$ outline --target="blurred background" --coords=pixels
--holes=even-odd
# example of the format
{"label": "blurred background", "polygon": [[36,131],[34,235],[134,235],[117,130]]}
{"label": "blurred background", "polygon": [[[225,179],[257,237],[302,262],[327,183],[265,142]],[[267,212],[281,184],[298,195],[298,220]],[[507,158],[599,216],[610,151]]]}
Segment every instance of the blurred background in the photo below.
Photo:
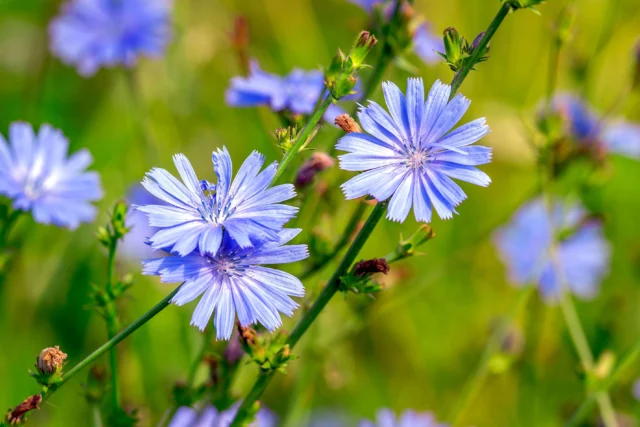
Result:
{"label": "blurred background", "polygon": [[[104,320],[88,307],[90,284],[104,284],[107,255],[94,237],[97,226],[106,222],[113,202],[123,198],[153,165],[174,171],[171,155],[185,152],[201,178],[214,180],[209,153],[224,145],[230,150],[236,166],[254,149],[264,153],[270,162],[281,157],[273,133],[280,121],[270,110],[227,108],[223,96],[231,78],[241,72],[229,38],[236,16],[245,16],[251,33],[250,53],[265,70],[283,75],[295,67],[317,69],[328,64],[338,48],[348,49],[356,34],[369,25],[366,12],[345,0],[175,1],[173,17],[175,34],[164,59],[143,59],[133,71],[132,87],[124,70],[103,70],[87,79],[49,54],[47,24],[58,12],[62,2],[46,0],[0,0],[0,130],[5,136],[10,122],[50,123],[68,136],[72,152],[84,146],[92,152],[106,192],[95,225],[84,225],[74,232],[40,225],[25,217],[14,233],[21,247],[0,290],[0,408],[9,408],[39,390],[28,374],[39,351],[59,344],[71,367],[107,339]],[[396,265],[385,279],[388,289],[374,298],[337,295],[293,353],[301,357],[290,364],[288,375],[278,375],[262,401],[290,425],[328,425],[325,417],[372,418],[377,408],[431,410],[441,422],[448,423],[497,323],[513,309],[519,294],[508,282],[491,240],[491,231],[504,223],[538,186],[534,151],[531,146],[536,108],[545,94],[552,23],[568,1],[554,0],[538,7],[540,15],[524,10],[507,17],[491,44],[490,58],[466,79],[460,91],[473,101],[464,121],[484,116],[493,131],[482,142],[494,148],[494,161],[483,168],[494,181],[487,189],[461,184],[468,196],[454,219],[432,221],[437,237],[422,248],[424,255]],[[513,336],[502,354],[490,363],[489,377],[461,416],[462,426],[559,426],[586,398],[577,359],[558,308],[544,303],[536,293],[509,326]],[[639,162],[613,156],[601,188],[606,213],[605,233],[613,248],[611,270],[595,300],[576,304],[595,356],[607,348],[619,357],[640,338],[640,226]],[[633,79],[634,46],[640,36],[640,10],[637,0],[576,0],[575,36],[561,57],[558,88],[583,94],[598,112],[617,104],[615,115],[640,122],[638,97],[617,101]],[[171,403],[171,387],[185,378],[203,337],[189,322],[194,305],[169,307],[118,347],[123,402],[139,409],[142,426],[156,425]],[[416,1],[415,9],[429,20],[435,33],[453,25],[470,40],[485,29],[501,5],[497,0]],[[32,425],[88,425],[90,409],[81,393],[88,371],[77,376],[31,417]],[[135,285],[119,307],[123,324],[132,322],[165,296],[174,286],[141,275],[139,263],[121,258],[117,272],[134,274]],[[405,237],[417,227],[412,216],[402,226],[384,221],[360,257],[383,256],[393,250],[402,233]],[[640,408],[632,393],[632,383],[640,374],[640,365],[630,366],[611,390],[614,406],[632,419]],[[322,214],[314,226],[317,232],[335,240],[354,204],[341,201],[337,193],[334,219]],[[437,78],[449,83],[453,74],[444,63],[426,67],[416,58],[412,61],[428,87]],[[244,366],[233,387],[239,398],[245,395],[255,377],[256,365]],[[331,266],[305,283],[310,302],[331,273]],[[341,133],[327,125],[313,144],[329,148]],[[384,77],[404,88],[409,73],[391,65]],[[596,409],[584,425],[598,425]],[[290,330],[296,319],[285,319],[284,329]],[[372,99],[383,99],[378,90]],[[108,366],[106,356],[98,364]]]}

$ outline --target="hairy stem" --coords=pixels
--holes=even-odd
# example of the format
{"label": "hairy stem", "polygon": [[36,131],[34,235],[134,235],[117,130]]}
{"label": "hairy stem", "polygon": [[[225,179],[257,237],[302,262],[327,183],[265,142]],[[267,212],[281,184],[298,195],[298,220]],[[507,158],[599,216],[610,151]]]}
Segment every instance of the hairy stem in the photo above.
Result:
{"label": "hairy stem", "polygon": [[[292,349],[312,324],[334,295],[338,292],[342,276],[345,275],[385,212],[388,203],[384,201],[377,204],[364,225],[351,245],[331,278],[312,306],[298,323],[288,338],[287,343]],[[275,370],[261,371],[253,387],[243,401],[230,427],[240,427],[254,404],[261,396],[275,374]]]}

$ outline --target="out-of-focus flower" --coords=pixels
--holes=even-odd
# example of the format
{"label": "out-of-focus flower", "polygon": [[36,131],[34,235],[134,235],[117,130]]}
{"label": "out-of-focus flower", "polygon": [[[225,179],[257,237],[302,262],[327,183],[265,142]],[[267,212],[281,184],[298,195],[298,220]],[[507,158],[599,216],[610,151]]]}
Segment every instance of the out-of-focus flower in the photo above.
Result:
{"label": "out-of-focus flower", "polygon": [[303,188],[312,183],[317,174],[329,168],[333,167],[335,163],[335,159],[327,154],[322,152],[314,152],[310,159],[305,162],[298,171],[295,182],[296,187]]}
{"label": "out-of-focus flower", "polygon": [[444,52],[444,44],[441,36],[435,34],[431,31],[430,24],[426,22],[422,22],[416,29],[413,36],[413,47],[416,54],[427,64],[434,64],[442,61],[443,58],[440,56],[438,52]]}
{"label": "out-of-focus flower", "polygon": [[[224,411],[218,411],[214,406],[208,406],[200,412],[198,412],[192,408],[184,406],[179,408],[167,427],[229,427],[239,407],[239,402],[230,408]],[[276,427],[277,417],[269,409],[261,408],[258,412],[254,421],[248,427]]]}
{"label": "out-of-focus flower", "polygon": [[[569,291],[582,298],[592,298],[598,293],[600,282],[608,272],[610,257],[610,247],[604,236],[601,223],[594,219],[585,219],[586,213],[582,207],[576,204],[564,205],[557,201],[554,203],[552,216],[542,199],[536,199],[519,209],[510,223],[496,232],[494,239],[500,255],[507,268],[510,280],[518,286],[536,284],[544,299],[551,300],[558,299],[563,291],[562,287],[565,283]],[[560,239],[552,252],[553,233]],[[551,255],[555,252],[555,260]]]}
{"label": "out-of-focus flower", "polygon": [[633,384],[632,389],[632,393],[635,399],[639,401],[640,401],[640,379],[637,379]]}
{"label": "out-of-focus flower", "polygon": [[561,93],[555,96],[551,101],[552,113],[559,114],[563,121],[565,134],[573,139],[583,148],[599,150],[600,149],[640,160],[640,125],[619,120],[610,122],[603,119],[583,100],[570,94]]}
{"label": "out-of-focus flower", "polygon": [[90,202],[99,200],[103,196],[99,175],[95,172],[87,172],[86,168],[93,162],[89,152],[83,149],[68,157],[68,141],[60,131],[47,124],[41,126],[36,136],[32,125],[21,122],[13,122],[9,129],[9,145],[0,134],[0,194],[11,198],[14,209],[31,212],[36,222],[74,229],[81,223],[93,221],[97,210]]}
{"label": "out-of-focus flower", "polygon": [[253,238],[262,239],[276,239],[284,224],[296,214],[297,208],[279,203],[295,197],[294,185],[282,184],[268,189],[277,169],[276,161],[260,172],[265,160],[264,156],[255,151],[247,158],[232,182],[232,163],[228,150],[224,148],[213,153],[212,158],[218,181],[215,185],[205,180],[199,181],[188,159],[182,154],[175,155],[173,159],[183,183],[179,181],[166,170],[155,167],[149,172],[141,184],[152,194],[168,204],[136,206],[138,210],[147,214],[150,226],[161,229],[148,239],[153,249],[163,249],[184,256],[199,248],[201,254],[216,255],[223,239],[223,229],[243,248],[251,246]]}
{"label": "out-of-focus flower", "polygon": [[438,423],[433,415],[429,412],[419,412],[412,410],[406,410],[398,417],[391,409],[383,408],[377,412],[375,421],[364,420],[359,423],[357,427],[448,427],[444,424]]}
{"label": "out-of-focus flower", "polygon": [[484,118],[478,119],[450,131],[462,117],[470,105],[470,101],[459,93],[449,103],[450,87],[438,81],[432,86],[425,103],[423,79],[409,79],[406,99],[397,86],[390,82],[383,83],[383,91],[390,115],[375,102],[369,100],[369,106],[360,108],[358,115],[362,127],[367,133],[350,133],[339,140],[335,148],[351,153],[339,156],[341,169],[352,171],[366,171],[341,185],[347,200],[370,195],[381,201],[391,197],[387,218],[400,222],[404,221],[413,205],[416,220],[430,222],[433,207],[442,219],[451,218],[457,207],[467,196],[451,177],[482,186],[487,186],[492,180],[475,166],[489,163],[491,159],[491,148],[471,145],[490,132]]}
{"label": "out-of-focus flower", "polygon": [[387,0],[348,0],[352,3],[359,6],[365,10],[370,13],[376,5],[380,5],[384,4]]}
{"label": "out-of-focus flower", "polygon": [[290,317],[297,305],[289,296],[304,296],[304,288],[299,279],[289,273],[261,266],[265,264],[281,264],[299,261],[306,258],[308,254],[307,245],[285,245],[299,233],[300,229],[284,229],[278,233],[277,240],[261,240],[252,242],[253,246],[244,248],[239,245],[225,233],[216,256],[196,251],[184,257],[176,256],[144,261],[143,274],[160,276],[163,282],[185,282],[170,302],[179,305],[183,305],[202,295],[192,317],[191,323],[203,331],[216,309],[214,324],[216,328],[217,338],[227,339],[231,336],[237,311],[239,322],[243,327],[260,322],[271,332],[281,325],[280,311]]}
{"label": "out-of-focus flower", "polygon": [[[250,62],[250,73],[248,77],[237,76],[232,79],[225,96],[227,104],[234,107],[249,107],[268,106],[275,112],[288,111],[294,114],[306,115],[312,113],[320,97],[325,93],[324,74],[318,70],[306,71],[296,68],[284,77],[262,71],[255,60]],[[332,123],[337,116],[344,112],[341,108],[332,104],[324,115],[325,121]],[[355,99],[354,95],[344,98],[346,100]]]}
{"label": "out-of-focus flower", "polygon": [[[146,215],[136,209],[129,209],[126,217],[125,224],[129,231],[118,246],[118,254],[130,260],[140,261],[142,259],[160,256],[164,253],[158,250],[153,250],[147,242],[148,238],[158,231],[159,228],[150,226]],[[136,184],[130,189],[126,199],[127,203],[132,206],[147,205],[160,205],[169,206],[167,203],[151,194],[140,184]]]}
{"label": "out-of-focus flower", "polygon": [[49,29],[51,52],[67,64],[75,66],[82,76],[92,76],[99,68],[119,66],[130,67],[134,66],[139,56],[158,57],[162,56],[171,37],[171,24],[170,20],[171,0],[69,0],[63,7],[60,15],[51,22]]}

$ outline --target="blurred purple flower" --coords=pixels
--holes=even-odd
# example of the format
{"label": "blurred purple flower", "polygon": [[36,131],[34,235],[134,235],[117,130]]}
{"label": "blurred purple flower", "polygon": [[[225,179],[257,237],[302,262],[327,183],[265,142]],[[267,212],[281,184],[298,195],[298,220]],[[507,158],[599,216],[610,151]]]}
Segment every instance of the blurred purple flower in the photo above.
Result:
{"label": "blurred purple flower", "polygon": [[174,162],[182,179],[182,183],[164,169],[155,168],[148,172],[142,184],[151,194],[164,201],[164,205],[155,204],[136,206],[136,209],[147,214],[149,225],[161,229],[148,239],[152,248],[170,251],[184,256],[199,248],[201,254],[216,255],[222,241],[223,229],[242,247],[252,246],[252,238],[267,238],[276,239],[284,224],[294,216],[298,209],[281,203],[295,196],[294,185],[284,184],[269,188],[278,167],[275,161],[260,172],[265,160],[264,156],[255,151],[249,155],[232,181],[232,161],[225,146],[211,155],[218,180],[217,185],[198,179],[188,159],[182,154],[174,155]]}
{"label": "blurred purple flower", "polygon": [[359,423],[357,427],[448,427],[444,424],[438,423],[433,415],[429,412],[417,412],[413,410],[406,410],[398,417],[391,409],[383,408],[377,412],[375,421],[364,420]]}
{"label": "blurred purple flower", "polygon": [[489,176],[474,166],[490,163],[491,157],[491,148],[471,145],[490,132],[484,118],[472,121],[451,131],[468,109],[470,101],[459,93],[449,102],[451,87],[438,81],[432,86],[425,103],[423,80],[418,78],[408,79],[407,94],[406,98],[395,84],[388,82],[382,85],[386,102],[390,115],[375,102],[369,101],[369,107],[361,107],[358,115],[362,128],[370,134],[352,132],[341,138],[335,148],[350,153],[339,156],[341,169],[352,171],[365,171],[341,185],[347,200],[370,195],[381,201],[391,197],[387,217],[393,221],[404,222],[413,205],[416,221],[431,221],[433,207],[441,218],[450,219],[456,208],[467,196],[451,177],[485,187],[491,182]]}
{"label": "blurred purple flower", "polygon": [[[551,218],[542,199],[535,199],[519,209],[510,223],[495,233],[494,240],[500,255],[507,268],[510,280],[518,286],[536,284],[545,300],[556,300],[561,294],[563,281],[568,286],[569,290],[579,297],[587,299],[597,295],[600,283],[608,271],[610,260],[610,247],[604,236],[601,223],[594,219],[585,219],[586,213],[582,207],[576,204],[564,206],[559,202],[555,202],[553,214]],[[552,232],[561,237],[556,249],[556,261],[552,262],[551,254]],[[558,268],[561,272],[562,282],[558,274]]]}
{"label": "blurred purple flower", "polygon": [[[376,5],[384,4],[388,0],[348,0],[352,3],[359,6],[369,13],[371,13]],[[390,3],[394,3],[394,0],[391,0]]]}
{"label": "blurred purple flower", "polygon": [[[165,253],[158,250],[153,250],[149,244],[147,244],[147,239],[160,229],[156,227],[151,227],[145,214],[134,208],[130,208],[126,216],[125,224],[130,230],[119,245],[118,250],[119,255],[131,260],[139,261],[142,259],[161,256]],[[146,190],[140,183],[131,187],[126,198],[127,204],[131,206],[152,204],[169,206],[166,202],[154,196]]]}
{"label": "blurred purple flower", "polygon": [[240,324],[244,327],[259,322],[272,332],[281,325],[280,311],[290,317],[298,306],[289,296],[304,296],[304,287],[298,278],[288,273],[275,269],[263,267],[262,264],[281,264],[299,261],[308,257],[307,245],[285,245],[299,233],[300,229],[284,229],[278,233],[277,240],[262,240],[253,242],[253,247],[241,248],[226,232],[216,256],[195,251],[184,257],[176,256],[143,261],[143,274],[160,276],[164,283],[185,282],[170,302],[180,306],[189,302],[202,295],[192,317],[191,324],[202,330],[206,327],[215,309],[216,313],[214,323],[218,339],[229,339],[232,333],[237,312]]}
{"label": "blurred purple flower", "polygon": [[96,209],[90,202],[100,200],[103,195],[98,172],[87,172],[86,168],[93,162],[92,156],[85,148],[68,157],[68,149],[69,143],[61,131],[47,124],[41,126],[36,136],[31,123],[15,122],[9,126],[9,144],[0,134],[0,194],[11,198],[14,210],[31,211],[35,222],[73,229],[83,222],[91,222],[95,218]]}
{"label": "blurred purple flower", "polygon": [[552,100],[552,111],[560,115],[565,122],[565,132],[580,144],[588,147],[597,148],[601,147],[610,152],[619,154],[640,160],[640,125],[623,121],[607,122],[592,110],[585,101],[573,95],[562,93],[555,96]]}
{"label": "blurred purple flower", "polygon": [[161,57],[171,37],[171,24],[170,20],[171,0],[69,0],[63,7],[60,15],[51,22],[49,27],[51,52],[65,63],[76,67],[79,73],[84,76],[92,76],[99,68],[119,66],[130,67],[134,66],[139,56]]}
{"label": "blurred purple flower", "polygon": [[[183,406],[178,409],[168,425],[168,427],[229,427],[239,407],[239,402],[230,408],[224,411],[218,411],[214,406],[207,406],[204,410],[199,413],[195,410],[189,407]],[[277,422],[277,418],[274,413],[267,409],[261,408],[256,415],[255,421],[248,426],[251,427],[275,427]]]}
{"label": "blurred purple flower", "polygon": [[640,401],[640,378],[633,383],[632,389],[632,393],[634,397],[637,401]]}
{"label": "blurred purple flower", "polygon": [[437,52],[444,52],[444,45],[442,37],[431,32],[430,24],[423,22],[416,28],[413,38],[413,42],[414,50],[419,57],[427,64],[434,64],[442,61],[443,59]]}
{"label": "blurred purple flower", "polygon": [[[324,80],[324,75],[320,70],[304,71],[296,68],[284,77],[262,71],[255,60],[250,65],[250,74],[247,78],[239,76],[232,78],[230,85],[226,92],[226,102],[229,106],[238,107],[248,107],[269,106],[274,112],[289,111],[295,114],[307,115],[313,112],[315,106],[322,95],[326,96]],[[333,124],[334,119],[345,111],[336,105],[332,104],[324,115],[324,121]],[[353,100],[357,99],[357,93],[344,98],[342,100]],[[360,90],[358,84],[354,91]]]}

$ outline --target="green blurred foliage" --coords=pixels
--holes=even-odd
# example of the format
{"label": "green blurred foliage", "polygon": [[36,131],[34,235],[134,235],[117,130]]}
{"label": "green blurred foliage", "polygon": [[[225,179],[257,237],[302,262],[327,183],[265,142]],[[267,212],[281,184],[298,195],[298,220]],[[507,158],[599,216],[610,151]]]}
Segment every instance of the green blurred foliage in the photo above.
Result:
{"label": "green blurred foliage", "polygon": [[[429,409],[446,422],[478,360],[496,321],[510,311],[519,294],[508,282],[491,242],[491,231],[503,223],[539,186],[531,145],[535,109],[545,92],[552,24],[567,1],[553,0],[538,7],[541,15],[522,10],[509,16],[491,43],[490,59],[469,76],[460,91],[474,101],[466,118],[485,116],[493,130],[484,143],[494,147],[494,162],[485,168],[494,181],[488,189],[462,185],[469,197],[452,221],[433,220],[437,237],[423,248],[424,254],[392,268],[393,286],[372,301],[352,295],[335,298],[294,352],[299,357],[269,388],[263,401],[291,425],[302,425],[307,415],[319,411],[372,417],[378,407]],[[367,14],[345,0],[175,1],[175,37],[164,60],[143,60],[133,73],[137,94],[132,94],[123,70],[104,70],[87,80],[48,54],[46,25],[61,5],[55,0],[0,0],[0,129],[4,135],[13,120],[52,124],[65,132],[73,150],[86,146],[93,154],[106,191],[97,223],[106,223],[111,207],[152,165],[172,169],[171,154],[185,152],[202,178],[213,178],[209,152],[226,144],[237,164],[256,148],[275,161],[280,155],[273,134],[279,120],[267,110],[226,108],[223,92],[239,67],[228,37],[235,15],[245,15],[251,30],[250,52],[268,72],[286,73],[294,67],[315,68],[327,65],[338,47],[347,49],[358,31],[367,27]],[[104,283],[107,255],[94,236],[97,226],[85,225],[73,233],[23,220],[16,231],[22,246],[0,291],[0,409],[13,406],[38,389],[27,373],[41,349],[58,344],[67,354],[70,367],[107,339],[103,320],[87,307],[91,283]],[[522,355],[494,370],[462,418],[463,424],[481,427],[560,425],[585,398],[576,356],[557,307],[543,305],[535,295],[515,322],[525,340]],[[620,356],[640,337],[640,249],[638,163],[624,158],[614,158],[602,193],[606,234],[614,248],[611,270],[598,299],[577,306],[595,355],[607,348]],[[617,102],[619,115],[640,122],[638,97],[617,101],[630,82],[633,65],[632,48],[640,33],[640,11],[637,0],[577,0],[574,37],[560,61],[559,88],[583,93],[600,112]],[[171,387],[185,376],[200,346],[201,334],[188,324],[193,305],[169,307],[118,347],[122,394],[125,404],[138,408],[144,426],[155,425],[170,405]],[[427,16],[436,32],[453,25],[470,40],[486,28],[501,3],[487,0],[416,1],[415,10]],[[32,417],[33,425],[89,425],[91,410],[80,393],[88,371],[73,379]],[[124,324],[140,316],[173,288],[153,278],[142,278],[138,263],[118,262],[118,273],[133,272],[136,279],[130,297],[119,305]],[[411,219],[402,225],[383,222],[360,257],[382,256],[393,250],[402,232],[406,237],[416,226]],[[637,365],[628,370],[611,391],[615,408],[627,414],[639,413],[631,394],[631,383],[640,373]],[[314,227],[335,239],[354,203],[339,202],[334,219],[323,215]],[[443,64],[418,68],[428,85],[436,78],[449,82],[453,73]],[[234,387],[239,397],[246,393],[257,371],[254,365],[245,366]],[[331,272],[329,268],[305,284],[310,302]],[[339,134],[327,126],[315,141],[316,147],[329,147]],[[391,68],[385,76],[403,86],[408,74]],[[294,320],[286,319],[284,329],[291,329]],[[595,410],[588,425],[597,425]],[[107,366],[106,356],[98,363]]]}

